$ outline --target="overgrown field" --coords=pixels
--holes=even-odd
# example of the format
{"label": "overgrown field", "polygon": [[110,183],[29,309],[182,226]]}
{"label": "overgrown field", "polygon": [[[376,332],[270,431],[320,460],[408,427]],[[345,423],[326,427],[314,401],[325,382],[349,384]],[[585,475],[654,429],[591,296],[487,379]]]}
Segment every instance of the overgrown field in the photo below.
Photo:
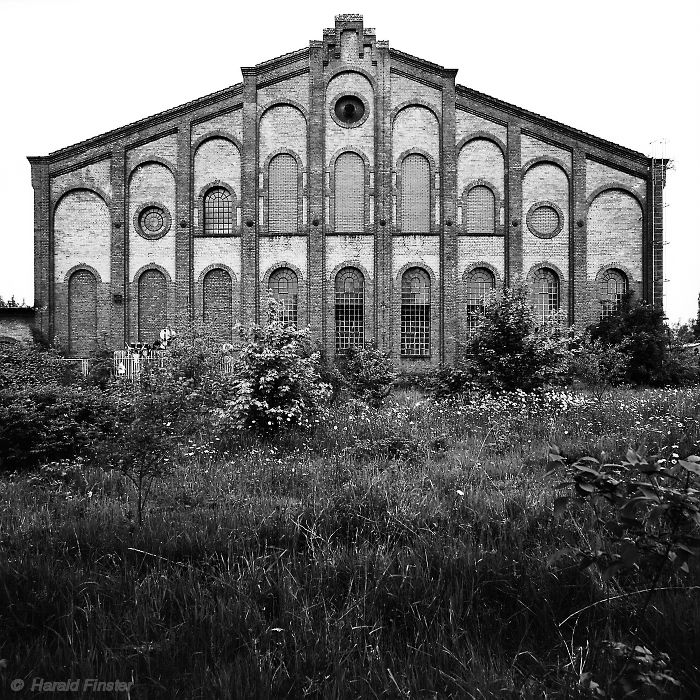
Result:
{"label": "overgrown field", "polygon": [[[376,698],[599,697],[590,681],[605,685],[620,671],[601,643],[606,640],[644,645],[655,655],[668,654],[668,671],[681,685],[658,681],[662,696],[700,698],[700,570],[691,559],[689,574],[669,568],[642,620],[635,617],[654,574],[640,565],[622,576],[603,579],[600,569],[561,554],[567,547],[595,550],[599,545],[585,504],[555,519],[552,507],[561,475],[546,473],[549,441],[571,459],[587,455],[619,462],[630,448],[644,445],[668,461],[700,452],[700,387],[682,389],[614,390],[598,397],[585,393],[505,394],[489,398],[434,401],[413,390],[398,392],[379,409],[351,401],[335,405],[312,435],[281,438],[271,443],[251,438],[225,450],[197,444],[172,455],[175,471],[156,486],[139,528],[133,488],[119,472],[105,472],[76,459],[0,479],[0,659],[7,659],[0,683],[2,696],[30,697],[8,691],[10,680],[86,678],[133,681],[130,698]],[[651,687],[634,697],[654,697]]]}

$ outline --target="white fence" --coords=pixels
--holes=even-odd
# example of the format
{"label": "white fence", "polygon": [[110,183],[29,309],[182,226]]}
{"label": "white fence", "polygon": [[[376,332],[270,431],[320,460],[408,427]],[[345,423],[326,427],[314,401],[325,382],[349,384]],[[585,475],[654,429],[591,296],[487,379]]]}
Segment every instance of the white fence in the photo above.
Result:
{"label": "white fence", "polygon": [[[167,351],[151,351],[147,353],[142,353],[126,351],[116,351],[114,354],[114,375],[117,377],[133,379],[139,372],[141,367],[146,363],[156,362],[159,367],[164,367],[167,362],[168,355]],[[225,355],[220,358],[219,365],[219,369],[225,372],[229,372],[233,371],[234,361],[234,357]]]}
{"label": "white fence", "polygon": [[79,365],[82,376],[87,376],[89,372],[89,360],[80,358],[58,358],[63,362]]}

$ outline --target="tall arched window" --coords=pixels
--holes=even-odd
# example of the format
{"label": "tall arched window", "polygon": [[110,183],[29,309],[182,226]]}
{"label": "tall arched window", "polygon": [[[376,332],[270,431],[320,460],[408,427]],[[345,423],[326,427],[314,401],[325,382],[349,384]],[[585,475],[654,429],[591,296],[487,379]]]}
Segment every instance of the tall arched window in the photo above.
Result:
{"label": "tall arched window", "polygon": [[359,233],[364,231],[365,205],[364,199],[365,195],[365,165],[363,159],[357,153],[348,152],[340,154],[335,162],[334,174],[335,190],[335,232]]}
{"label": "tall arched window", "polygon": [[419,268],[410,268],[403,274],[401,293],[401,355],[408,356],[430,356],[430,330],[431,292],[430,277],[425,271]]}
{"label": "tall arched window", "polygon": [[283,153],[273,157],[269,163],[268,178],[268,232],[281,234],[296,233],[298,226],[298,168],[296,159],[290,154]]}
{"label": "tall arched window", "polygon": [[149,269],[142,273],[138,282],[138,334],[139,342],[152,343],[160,341],[160,331],[167,326],[167,289],[165,277],[162,272],[156,269]]}
{"label": "tall arched window", "polygon": [[205,276],[202,283],[203,321],[217,339],[221,340],[230,341],[232,337],[232,282],[230,274],[225,269],[217,268],[209,271]]}
{"label": "tall arched window", "polygon": [[468,274],[466,284],[467,308],[467,330],[470,335],[476,330],[479,320],[479,316],[488,298],[495,286],[495,279],[493,274],[487,268],[475,268]]}
{"label": "tall arched window", "polygon": [[90,271],[82,269],[71,274],[68,284],[68,348],[71,355],[85,357],[93,348],[97,338],[97,285],[95,277]]}
{"label": "tall arched window", "polygon": [[603,273],[600,283],[600,297],[602,302],[601,315],[601,319],[613,315],[620,311],[623,296],[628,292],[628,284],[626,276],[620,271],[615,269],[608,269]]}
{"label": "tall arched window", "polygon": [[495,232],[495,198],[491,189],[485,186],[479,185],[468,191],[466,202],[466,231],[470,234],[488,234],[493,235]]}
{"label": "tall arched window", "polygon": [[430,233],[430,165],[428,160],[425,156],[418,154],[410,154],[402,160],[401,177],[401,228],[403,233]]}
{"label": "tall arched window", "polygon": [[233,204],[231,195],[224,187],[214,187],[205,194],[204,201],[204,235],[210,236],[233,235]]}
{"label": "tall arched window", "polygon": [[282,303],[282,314],[281,319],[285,324],[297,326],[298,318],[298,279],[296,273],[292,270],[288,268],[279,268],[270,275],[269,282],[269,287],[275,299]]}
{"label": "tall arched window", "polygon": [[548,322],[559,311],[560,303],[560,296],[559,281],[555,272],[547,268],[540,268],[536,273],[534,277],[534,307],[537,320],[541,322]]}
{"label": "tall arched window", "polygon": [[361,272],[354,268],[345,268],[338,272],[335,282],[335,341],[336,353],[351,347],[362,347],[364,343],[364,278]]}

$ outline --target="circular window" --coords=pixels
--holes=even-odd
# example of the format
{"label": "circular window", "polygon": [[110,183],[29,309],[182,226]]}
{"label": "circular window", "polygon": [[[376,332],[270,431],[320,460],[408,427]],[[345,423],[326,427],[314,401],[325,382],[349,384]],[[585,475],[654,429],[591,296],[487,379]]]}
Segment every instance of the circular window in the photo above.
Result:
{"label": "circular window", "polygon": [[561,210],[554,204],[550,202],[541,202],[533,205],[529,210],[527,214],[527,224],[530,231],[536,236],[540,238],[551,238],[560,233],[563,227],[563,216]]}
{"label": "circular window", "polygon": [[336,122],[340,125],[346,127],[354,127],[364,123],[368,115],[368,105],[359,95],[351,94],[347,94],[337,98],[331,109],[331,114]]}
{"label": "circular window", "polygon": [[169,231],[171,224],[171,218],[167,210],[159,204],[151,203],[140,206],[134,217],[134,222],[135,228],[141,236],[150,239],[157,239],[162,237]]}

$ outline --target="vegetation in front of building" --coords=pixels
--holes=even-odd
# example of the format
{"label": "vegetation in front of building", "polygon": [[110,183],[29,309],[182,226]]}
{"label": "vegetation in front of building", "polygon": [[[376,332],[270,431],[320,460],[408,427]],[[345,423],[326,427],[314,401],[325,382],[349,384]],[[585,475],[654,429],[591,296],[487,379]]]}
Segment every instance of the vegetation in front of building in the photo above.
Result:
{"label": "vegetation in front of building", "polygon": [[[224,368],[222,349],[199,328],[182,332],[164,364],[146,364],[134,380],[105,378],[102,370],[83,378],[55,352],[10,345],[0,351],[0,535],[3,547],[0,562],[0,684],[15,678],[69,676],[132,679],[137,697],[696,697],[700,691],[700,567],[697,556],[700,545],[700,388],[694,382],[698,359],[670,343],[658,319],[633,305],[618,322],[634,334],[639,327],[644,348],[664,341],[652,364],[636,368],[634,338],[594,328],[583,331],[537,326],[516,288],[488,304],[458,366],[435,374],[429,390],[397,389],[388,359],[373,348],[354,350],[332,370],[315,351],[306,332],[286,326],[274,312],[266,327],[247,329],[243,349],[231,368]],[[631,387],[632,376],[660,384],[672,380],[677,386]],[[686,370],[669,373],[672,358]]]}

